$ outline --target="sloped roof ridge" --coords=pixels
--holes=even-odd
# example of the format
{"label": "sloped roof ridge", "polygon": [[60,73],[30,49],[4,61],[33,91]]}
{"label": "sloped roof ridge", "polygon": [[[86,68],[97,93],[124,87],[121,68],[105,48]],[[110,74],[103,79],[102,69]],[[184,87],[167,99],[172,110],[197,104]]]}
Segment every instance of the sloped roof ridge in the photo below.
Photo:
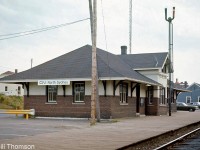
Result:
{"label": "sloped roof ridge", "polygon": [[200,87],[200,84],[195,82],[193,83],[189,86],[186,88],[188,89],[194,85],[198,85],[196,86]]}
{"label": "sloped roof ridge", "polygon": [[[128,56],[134,55],[138,55],[149,54],[167,54],[169,52],[157,52],[149,53],[151,52],[147,53],[143,52],[144,53],[140,53],[128,54],[124,54]],[[116,55],[120,55],[122,54],[118,54]]]}
{"label": "sloped roof ridge", "polygon": [[[132,69],[133,68],[122,59],[116,55],[106,51],[98,48],[98,50],[102,51],[106,53],[107,53],[107,56],[109,54],[115,57],[119,58],[120,61],[127,65],[131,72],[133,72],[139,75],[148,80],[150,80],[147,82],[151,82],[159,85],[161,84],[147,77]],[[98,52],[97,54],[102,61],[108,66],[108,68],[117,73],[123,76],[125,76],[121,73],[120,73],[117,71],[113,69],[102,59],[100,55],[98,55]],[[138,80],[140,79],[134,78],[132,79]]]}
{"label": "sloped roof ridge", "polygon": [[[109,63],[109,59],[107,64],[107,62],[104,61],[106,60],[104,60],[100,57],[102,56],[97,53],[97,57],[98,55],[100,60],[101,59],[102,62],[107,66],[109,71],[109,76],[110,74],[111,76],[110,71],[112,71],[116,73],[122,75],[120,76],[125,76],[122,74],[110,67]],[[114,54],[108,52],[98,48],[98,50],[105,51],[103,52],[108,53],[115,56]],[[108,54],[107,53],[107,55],[108,55]],[[98,65],[98,62],[97,63]]]}
{"label": "sloped roof ridge", "polygon": [[11,71],[7,71],[1,74],[0,75],[9,74],[13,74],[15,73]]}

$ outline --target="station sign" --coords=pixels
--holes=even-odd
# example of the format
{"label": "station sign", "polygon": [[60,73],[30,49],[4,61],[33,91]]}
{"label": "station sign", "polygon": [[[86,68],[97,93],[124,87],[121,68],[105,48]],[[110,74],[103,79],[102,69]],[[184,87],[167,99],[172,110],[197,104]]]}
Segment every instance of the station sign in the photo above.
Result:
{"label": "station sign", "polygon": [[38,80],[38,85],[70,85],[70,81],[68,80]]}

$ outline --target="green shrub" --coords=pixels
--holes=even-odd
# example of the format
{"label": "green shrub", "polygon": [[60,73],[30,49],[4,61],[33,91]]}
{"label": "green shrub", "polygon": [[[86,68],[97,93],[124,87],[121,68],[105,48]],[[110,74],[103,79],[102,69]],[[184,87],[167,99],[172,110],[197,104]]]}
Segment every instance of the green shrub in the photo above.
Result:
{"label": "green shrub", "polygon": [[23,109],[24,102],[23,97],[17,96],[10,96],[2,95],[1,93],[0,98],[0,103],[2,103],[2,104],[10,106],[15,109],[17,108],[18,109]]}

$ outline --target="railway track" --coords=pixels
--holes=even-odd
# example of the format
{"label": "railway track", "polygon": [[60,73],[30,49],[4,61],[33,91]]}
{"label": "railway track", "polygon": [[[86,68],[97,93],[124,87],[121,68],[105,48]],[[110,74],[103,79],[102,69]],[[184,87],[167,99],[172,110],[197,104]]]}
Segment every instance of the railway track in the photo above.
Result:
{"label": "railway track", "polygon": [[[160,135],[155,136],[129,145],[119,148],[117,149],[120,150],[161,150],[170,149],[174,149],[178,150],[177,145],[182,143],[186,141],[185,140],[196,135],[199,135],[200,138],[200,121],[195,123],[194,123],[178,129],[169,131],[164,133]],[[176,148],[171,148],[174,146],[176,146]]]}
{"label": "railway track", "polygon": [[[171,149],[175,150],[181,148],[181,147],[185,147],[189,148],[193,146],[194,146],[194,143],[192,142],[189,143],[185,142],[188,138],[195,137],[194,139],[199,138],[200,136],[200,128],[198,128],[188,133],[181,136],[182,137],[176,138],[176,139],[169,142],[154,149],[155,150]],[[197,147],[194,147],[200,149],[200,145],[198,146],[199,145],[195,145]],[[198,133],[199,133],[198,136],[194,136]],[[198,142],[200,141],[199,139]]]}

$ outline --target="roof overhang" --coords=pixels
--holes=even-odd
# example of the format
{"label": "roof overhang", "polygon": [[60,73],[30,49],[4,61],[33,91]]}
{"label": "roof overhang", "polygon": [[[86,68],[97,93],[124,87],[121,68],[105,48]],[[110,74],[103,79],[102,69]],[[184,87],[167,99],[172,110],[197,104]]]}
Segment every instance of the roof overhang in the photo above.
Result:
{"label": "roof overhang", "polygon": [[136,71],[140,71],[153,70],[158,70],[162,68],[158,67],[155,67],[157,68],[134,68],[132,69]]}
{"label": "roof overhang", "polygon": [[179,92],[191,92],[193,91],[185,89],[173,88],[175,90]]}
{"label": "roof overhang", "polygon": [[[123,80],[134,81],[134,82],[146,84],[151,85],[158,86],[162,86],[162,85],[158,83],[154,83],[146,81],[134,79],[135,78],[121,77],[100,77],[99,80]],[[0,81],[0,83],[18,84],[22,83],[31,82],[38,82],[40,80],[45,80],[43,79],[22,79],[24,80],[20,79],[22,80],[4,80]],[[62,80],[77,81],[91,81],[91,78],[61,78],[57,79],[53,78],[55,79],[44,79],[47,80]]]}

